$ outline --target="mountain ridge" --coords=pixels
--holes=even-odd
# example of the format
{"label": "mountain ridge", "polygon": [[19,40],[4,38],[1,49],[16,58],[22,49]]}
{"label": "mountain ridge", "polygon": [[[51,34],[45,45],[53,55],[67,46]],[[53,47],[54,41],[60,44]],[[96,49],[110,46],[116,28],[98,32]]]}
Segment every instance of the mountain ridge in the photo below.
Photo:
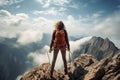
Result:
{"label": "mountain ridge", "polygon": [[105,57],[110,56],[111,57],[115,55],[119,49],[114,45],[114,43],[107,38],[104,39],[100,37],[97,37],[93,36],[89,41],[82,45],[80,50],[74,52],[72,52],[76,54],[73,55],[73,58],[77,58],[75,57],[78,56],[83,53],[92,54],[90,55],[94,56],[99,60],[100,60]]}

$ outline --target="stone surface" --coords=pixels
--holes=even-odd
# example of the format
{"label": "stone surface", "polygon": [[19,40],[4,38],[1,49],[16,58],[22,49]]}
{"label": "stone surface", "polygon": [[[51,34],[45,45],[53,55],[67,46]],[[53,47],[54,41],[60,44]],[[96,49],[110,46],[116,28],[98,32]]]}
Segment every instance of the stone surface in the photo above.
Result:
{"label": "stone surface", "polygon": [[95,58],[90,55],[86,54],[83,54],[74,60],[74,62],[70,63],[68,63],[68,75],[65,75],[63,71],[63,69],[60,70],[62,71],[55,71],[54,69],[53,78],[51,79],[50,76],[50,64],[46,63],[42,64],[42,65],[35,68],[34,68],[28,72],[23,75],[20,79],[20,80],[116,80],[120,80],[120,51],[117,55],[112,58],[111,57],[105,58],[100,61],[96,60]]}

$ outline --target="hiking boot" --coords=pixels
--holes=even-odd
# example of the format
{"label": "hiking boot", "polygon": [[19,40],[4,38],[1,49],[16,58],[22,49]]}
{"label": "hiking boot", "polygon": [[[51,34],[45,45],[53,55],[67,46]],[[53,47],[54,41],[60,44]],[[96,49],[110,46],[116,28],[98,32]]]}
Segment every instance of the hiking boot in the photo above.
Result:
{"label": "hiking boot", "polygon": [[53,79],[53,77],[54,76],[50,75],[50,78]]}
{"label": "hiking boot", "polygon": [[69,74],[68,73],[67,69],[64,70],[65,75]]}

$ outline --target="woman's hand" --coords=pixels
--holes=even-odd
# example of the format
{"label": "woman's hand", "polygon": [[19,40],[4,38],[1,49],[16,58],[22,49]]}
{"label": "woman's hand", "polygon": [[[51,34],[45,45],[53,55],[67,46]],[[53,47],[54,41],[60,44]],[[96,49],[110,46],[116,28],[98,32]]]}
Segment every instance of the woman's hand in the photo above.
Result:
{"label": "woman's hand", "polygon": [[49,50],[49,53],[51,53],[53,49],[51,47]]}
{"label": "woman's hand", "polygon": [[66,48],[67,51],[70,51],[70,48]]}

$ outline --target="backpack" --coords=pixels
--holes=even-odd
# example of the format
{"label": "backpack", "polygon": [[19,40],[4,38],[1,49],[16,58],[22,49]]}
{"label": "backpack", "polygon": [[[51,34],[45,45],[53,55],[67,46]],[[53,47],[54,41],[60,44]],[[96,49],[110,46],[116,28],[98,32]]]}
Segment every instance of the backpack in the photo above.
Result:
{"label": "backpack", "polygon": [[54,45],[56,47],[61,47],[66,45],[65,36],[65,31],[63,30],[56,30],[55,34]]}

